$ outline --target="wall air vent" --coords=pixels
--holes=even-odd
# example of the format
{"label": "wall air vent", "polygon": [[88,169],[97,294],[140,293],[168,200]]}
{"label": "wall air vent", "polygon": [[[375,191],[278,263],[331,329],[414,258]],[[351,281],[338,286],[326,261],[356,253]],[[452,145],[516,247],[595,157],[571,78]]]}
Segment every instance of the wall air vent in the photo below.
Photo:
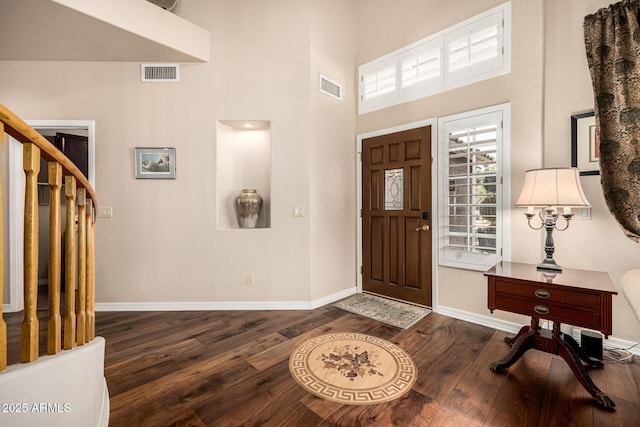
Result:
{"label": "wall air vent", "polygon": [[141,64],[141,82],[179,82],[179,64]]}
{"label": "wall air vent", "polygon": [[338,83],[331,80],[320,74],[319,79],[319,91],[327,95],[342,101],[342,85],[338,84]]}

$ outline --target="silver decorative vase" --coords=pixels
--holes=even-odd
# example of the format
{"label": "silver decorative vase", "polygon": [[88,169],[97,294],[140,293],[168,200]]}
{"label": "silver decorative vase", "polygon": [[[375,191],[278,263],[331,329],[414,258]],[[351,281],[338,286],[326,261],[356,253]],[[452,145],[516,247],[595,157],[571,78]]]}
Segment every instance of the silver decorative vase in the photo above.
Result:
{"label": "silver decorative vase", "polygon": [[250,229],[255,227],[260,214],[263,201],[261,197],[255,189],[243,189],[236,199],[237,214],[239,226],[242,228]]}

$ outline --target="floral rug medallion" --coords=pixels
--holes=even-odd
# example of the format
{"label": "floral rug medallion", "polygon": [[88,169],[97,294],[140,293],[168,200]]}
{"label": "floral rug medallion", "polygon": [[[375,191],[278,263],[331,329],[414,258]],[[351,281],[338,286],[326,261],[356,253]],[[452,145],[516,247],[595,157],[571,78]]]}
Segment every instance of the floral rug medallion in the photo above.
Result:
{"label": "floral rug medallion", "polygon": [[417,368],[409,355],[399,347],[380,338],[356,333],[334,333],[313,338],[305,342],[293,351],[290,357],[289,366],[292,377],[307,391],[319,397],[334,402],[356,405],[365,405],[385,402],[398,398],[411,389],[417,379]]}

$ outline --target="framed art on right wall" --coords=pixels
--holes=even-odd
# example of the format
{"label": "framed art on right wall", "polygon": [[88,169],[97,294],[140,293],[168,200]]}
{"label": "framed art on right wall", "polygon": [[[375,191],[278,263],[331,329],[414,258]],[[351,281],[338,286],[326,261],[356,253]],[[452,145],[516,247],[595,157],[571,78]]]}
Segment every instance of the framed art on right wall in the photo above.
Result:
{"label": "framed art on right wall", "polygon": [[579,169],[581,175],[599,175],[600,143],[596,126],[594,112],[589,112],[577,114],[571,116],[571,166]]}

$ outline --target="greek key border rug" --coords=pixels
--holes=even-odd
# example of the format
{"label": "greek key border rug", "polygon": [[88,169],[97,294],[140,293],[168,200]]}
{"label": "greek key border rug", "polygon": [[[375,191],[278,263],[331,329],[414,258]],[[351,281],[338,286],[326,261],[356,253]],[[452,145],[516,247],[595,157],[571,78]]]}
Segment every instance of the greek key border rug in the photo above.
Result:
{"label": "greek key border rug", "polygon": [[431,310],[426,308],[385,298],[363,293],[357,293],[333,305],[343,310],[377,320],[400,328],[407,329],[429,314]]}
{"label": "greek key border rug", "polygon": [[311,394],[333,402],[352,405],[370,405],[389,401],[400,397],[412,388],[417,378],[417,368],[411,357],[399,347],[383,339],[358,333],[334,333],[313,338],[305,342],[293,351],[289,360],[289,369],[292,376],[299,385]]}

